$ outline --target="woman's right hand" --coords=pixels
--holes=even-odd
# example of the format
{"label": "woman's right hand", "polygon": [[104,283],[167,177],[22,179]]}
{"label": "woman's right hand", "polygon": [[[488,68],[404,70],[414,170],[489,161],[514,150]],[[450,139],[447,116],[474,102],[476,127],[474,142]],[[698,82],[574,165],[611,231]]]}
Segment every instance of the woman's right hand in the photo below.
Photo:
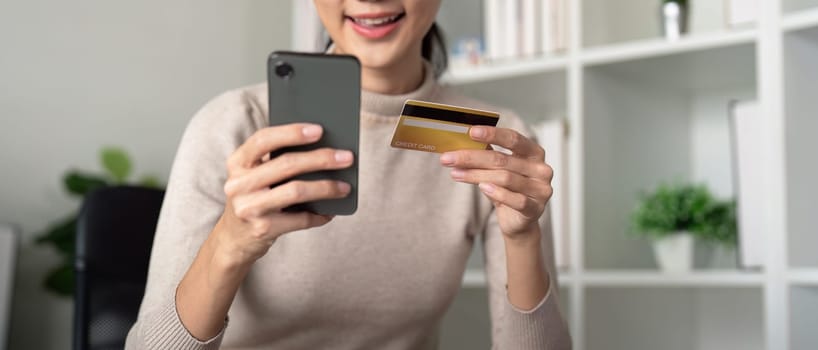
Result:
{"label": "woman's right hand", "polygon": [[[239,287],[254,262],[265,254],[276,238],[288,232],[323,225],[333,218],[306,212],[290,213],[281,210],[294,204],[317,200],[345,197],[350,191],[350,185],[329,180],[317,181],[284,181],[296,175],[322,170],[347,168],[353,164],[353,155],[349,151],[329,149],[285,153],[273,159],[264,161],[270,152],[286,147],[314,143],[321,138],[322,130],[318,125],[300,123],[263,128],[255,133],[230,156],[227,162],[228,178],[224,187],[227,199],[224,212],[178,286],[175,299],[179,319],[191,335],[201,341],[211,339],[224,329],[225,318]],[[271,189],[270,185],[282,183]]]}
{"label": "woman's right hand", "polygon": [[[347,168],[353,164],[354,157],[351,151],[325,148],[304,152],[285,153],[273,159],[265,160],[271,152],[285,147],[315,143],[321,138],[323,129],[318,124],[296,123],[265,128],[256,132],[230,156],[227,162],[228,178],[224,187],[226,198],[225,210],[214,231],[216,235],[217,251],[232,264],[244,265],[251,264],[265,254],[278,237],[289,232],[320,226],[329,222],[333,217],[306,212],[283,212],[282,209],[295,204],[326,199],[343,198],[350,193],[350,184],[332,180],[306,181],[297,180],[282,182],[300,174],[318,171]],[[280,183],[274,187],[269,186]]]}

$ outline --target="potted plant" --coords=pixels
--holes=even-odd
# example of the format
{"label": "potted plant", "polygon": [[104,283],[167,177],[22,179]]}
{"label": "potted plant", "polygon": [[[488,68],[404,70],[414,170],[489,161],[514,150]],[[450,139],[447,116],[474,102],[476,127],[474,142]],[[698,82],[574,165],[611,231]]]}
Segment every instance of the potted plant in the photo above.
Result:
{"label": "potted plant", "polygon": [[[73,265],[76,233],[77,213],[73,213],[54,223],[43,232],[39,234],[36,240],[37,244],[53,246],[62,256],[61,264],[53,268],[44,279],[43,284],[46,289],[58,295],[65,296],[73,296],[74,286],[74,270]],[[63,178],[63,184],[67,192],[73,196],[81,199],[93,191],[102,187],[125,184],[131,175],[132,165],[130,158],[125,151],[117,148],[104,148],[100,153],[100,161],[106,173],[100,174],[94,174],[73,170],[66,173]],[[144,176],[136,183],[141,186],[159,188],[160,184],[156,178],[151,176]]]}
{"label": "potted plant", "polygon": [[632,215],[633,233],[653,239],[654,254],[661,269],[667,272],[685,272],[691,270],[693,263],[693,253],[694,239],[698,238],[708,242],[734,243],[736,239],[735,203],[715,200],[706,187],[699,185],[675,185],[661,184],[655,191],[641,196]]}
{"label": "potted plant", "polygon": [[687,0],[662,0],[660,11],[660,17],[662,25],[662,32],[665,38],[669,40],[676,40],[680,38],[682,34],[687,33],[688,23],[689,5]]}

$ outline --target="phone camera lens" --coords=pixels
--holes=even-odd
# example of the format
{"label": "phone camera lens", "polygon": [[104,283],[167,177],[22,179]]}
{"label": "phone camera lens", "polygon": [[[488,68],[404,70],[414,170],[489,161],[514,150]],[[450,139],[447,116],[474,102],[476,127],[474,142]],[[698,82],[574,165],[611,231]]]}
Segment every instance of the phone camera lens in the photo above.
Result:
{"label": "phone camera lens", "polygon": [[294,71],[293,67],[289,64],[285,62],[278,62],[275,67],[275,74],[281,78],[287,79],[291,77],[294,73]]}

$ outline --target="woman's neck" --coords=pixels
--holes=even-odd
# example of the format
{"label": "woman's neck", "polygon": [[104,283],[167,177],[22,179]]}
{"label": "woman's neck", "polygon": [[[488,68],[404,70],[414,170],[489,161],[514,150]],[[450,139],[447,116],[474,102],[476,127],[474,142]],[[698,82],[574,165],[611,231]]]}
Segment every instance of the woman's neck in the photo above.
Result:
{"label": "woman's neck", "polygon": [[364,90],[382,94],[394,95],[407,93],[416,90],[423,82],[425,74],[423,60],[421,56],[412,56],[400,61],[388,67],[384,67],[372,68],[362,67],[362,72],[361,83]]}

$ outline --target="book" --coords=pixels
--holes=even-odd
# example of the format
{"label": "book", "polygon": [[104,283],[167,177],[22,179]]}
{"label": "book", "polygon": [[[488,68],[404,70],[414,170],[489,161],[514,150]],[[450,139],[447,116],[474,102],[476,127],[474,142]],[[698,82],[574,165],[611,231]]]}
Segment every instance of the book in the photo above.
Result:
{"label": "book", "polygon": [[501,24],[503,28],[503,36],[502,49],[500,53],[500,58],[514,58],[519,57],[521,50],[521,23],[520,19],[521,13],[519,0],[502,0],[503,6]]}
{"label": "book", "polygon": [[483,13],[484,21],[484,48],[486,56],[489,60],[496,60],[502,57],[504,49],[503,40],[505,39],[504,28],[502,24],[503,15],[505,7],[502,0],[483,0],[484,9]]}
{"label": "book", "polygon": [[[567,127],[566,122],[560,119],[546,121],[537,125],[534,129],[538,142],[546,151],[546,162],[554,169],[554,176],[551,183],[553,190],[553,194],[549,202],[551,222],[553,233],[553,246],[555,260],[557,268],[567,268],[570,264],[570,248],[569,243],[570,239],[568,203],[568,149],[566,133]],[[547,224],[543,220],[540,225]],[[546,216],[544,215],[542,221]]]}
{"label": "book", "polygon": [[554,19],[554,0],[541,0],[540,7],[540,25],[541,53],[550,53],[555,51],[554,46],[553,27]]}
{"label": "book", "polygon": [[763,124],[760,108],[757,101],[732,101],[730,105],[730,122],[733,150],[733,174],[737,200],[738,240],[740,265],[747,268],[756,268],[763,267],[765,256],[764,251],[765,241],[764,236],[765,218],[763,194],[758,190],[765,187],[764,172],[758,170],[758,154],[764,154],[763,132],[762,128]]}
{"label": "book", "polygon": [[541,52],[547,54],[563,51],[567,48],[567,11],[568,3],[564,0],[540,0],[540,24]]}
{"label": "book", "polygon": [[568,16],[568,4],[567,0],[555,0],[554,11],[554,27],[553,32],[554,40],[554,52],[559,52],[567,50],[568,38],[567,28]]}
{"label": "book", "polygon": [[520,0],[521,24],[521,55],[525,57],[535,56],[541,52],[540,45],[541,42],[540,37],[541,32],[538,27],[540,23],[540,19],[539,17],[541,13],[539,9],[542,0]]}

